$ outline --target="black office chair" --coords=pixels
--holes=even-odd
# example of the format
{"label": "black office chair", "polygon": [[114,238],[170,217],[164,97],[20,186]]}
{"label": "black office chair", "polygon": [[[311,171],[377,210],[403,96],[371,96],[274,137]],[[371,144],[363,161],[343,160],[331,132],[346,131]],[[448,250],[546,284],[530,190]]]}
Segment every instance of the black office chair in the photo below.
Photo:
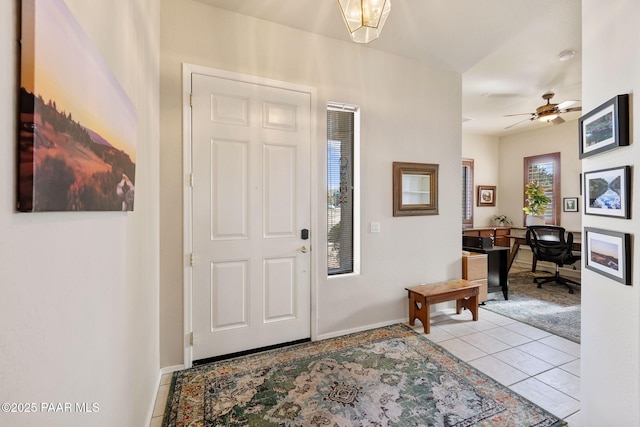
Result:
{"label": "black office chair", "polygon": [[572,251],[573,241],[573,234],[570,232],[566,233],[563,227],[548,225],[536,225],[527,227],[526,240],[537,260],[553,262],[556,266],[555,275],[550,277],[538,277],[534,278],[534,283],[537,283],[537,287],[541,288],[543,283],[554,282],[565,285],[569,288],[569,293],[574,293],[574,289],[570,284],[580,286],[581,284],[577,282],[559,275],[559,268],[566,264],[570,265],[581,259],[580,255],[574,255]]}

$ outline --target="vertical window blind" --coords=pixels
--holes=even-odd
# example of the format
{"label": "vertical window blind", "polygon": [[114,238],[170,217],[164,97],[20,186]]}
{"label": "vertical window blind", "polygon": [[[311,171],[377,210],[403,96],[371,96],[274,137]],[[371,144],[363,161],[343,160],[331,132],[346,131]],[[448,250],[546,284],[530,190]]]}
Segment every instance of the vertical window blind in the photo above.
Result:
{"label": "vertical window blind", "polygon": [[327,131],[328,136],[327,147],[328,193],[327,191],[328,275],[350,273],[354,271],[354,135],[354,114],[355,110],[347,107],[335,108],[330,106],[328,110]]}

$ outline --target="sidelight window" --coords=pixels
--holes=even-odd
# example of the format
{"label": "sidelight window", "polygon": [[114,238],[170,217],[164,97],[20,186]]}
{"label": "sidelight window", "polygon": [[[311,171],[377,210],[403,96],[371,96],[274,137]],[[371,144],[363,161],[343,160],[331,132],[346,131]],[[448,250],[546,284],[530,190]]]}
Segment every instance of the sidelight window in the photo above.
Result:
{"label": "sidelight window", "polygon": [[358,175],[359,109],[353,106],[330,104],[327,111],[327,173],[327,233],[328,275],[334,275],[357,272],[358,268],[359,238],[359,225],[358,216],[359,212]]}

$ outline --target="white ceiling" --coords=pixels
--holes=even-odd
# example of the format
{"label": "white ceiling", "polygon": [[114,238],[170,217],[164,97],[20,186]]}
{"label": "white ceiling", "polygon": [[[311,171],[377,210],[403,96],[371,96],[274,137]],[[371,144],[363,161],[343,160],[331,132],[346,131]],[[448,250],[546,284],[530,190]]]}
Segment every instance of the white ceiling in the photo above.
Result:
{"label": "white ceiling", "polygon": [[[393,0],[390,15],[379,39],[362,46],[417,59],[441,67],[458,71],[463,75],[463,130],[473,133],[500,136],[552,125],[538,122],[526,122],[505,130],[504,128],[528,117],[502,117],[506,114],[529,113],[545,103],[540,96],[549,90],[556,94],[552,103],[581,99],[581,0]],[[349,42],[350,40],[336,1],[332,0],[196,0],[213,6]],[[576,57],[567,61],[558,61],[558,54],[565,49],[576,50]],[[562,115],[565,120],[577,119],[582,113],[573,112]]]}

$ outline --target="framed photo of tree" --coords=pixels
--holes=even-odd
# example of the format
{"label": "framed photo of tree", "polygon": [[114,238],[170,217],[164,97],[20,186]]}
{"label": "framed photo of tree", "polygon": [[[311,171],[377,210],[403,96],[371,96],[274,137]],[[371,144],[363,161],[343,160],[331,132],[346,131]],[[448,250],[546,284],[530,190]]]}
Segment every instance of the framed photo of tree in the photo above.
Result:
{"label": "framed photo of tree", "polygon": [[585,214],[622,218],[627,219],[631,218],[631,206],[630,199],[631,195],[630,180],[630,166],[622,166],[622,167],[593,171],[583,173],[585,194],[584,196],[585,210]]}

